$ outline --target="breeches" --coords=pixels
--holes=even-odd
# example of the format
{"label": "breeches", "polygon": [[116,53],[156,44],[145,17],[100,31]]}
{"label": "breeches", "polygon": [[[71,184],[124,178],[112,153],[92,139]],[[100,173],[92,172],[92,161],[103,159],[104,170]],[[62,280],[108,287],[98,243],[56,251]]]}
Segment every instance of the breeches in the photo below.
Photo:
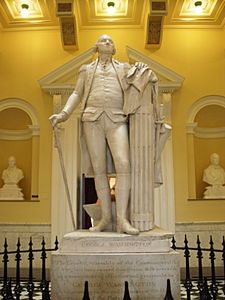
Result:
{"label": "breeches", "polygon": [[128,129],[128,125],[124,122],[120,122],[116,123],[111,120],[104,112],[96,121],[84,121],[83,126],[84,134],[87,145],[88,150],[93,168],[95,176],[106,174],[107,170],[107,165],[106,150],[108,146],[112,155],[113,160],[115,168],[117,174],[130,174],[130,161],[129,150]]}

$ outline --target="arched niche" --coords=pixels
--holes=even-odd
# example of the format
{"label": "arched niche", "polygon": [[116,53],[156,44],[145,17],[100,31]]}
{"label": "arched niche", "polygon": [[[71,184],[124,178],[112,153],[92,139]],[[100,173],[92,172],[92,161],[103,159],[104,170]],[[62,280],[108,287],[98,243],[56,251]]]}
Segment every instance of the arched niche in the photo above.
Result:
{"label": "arched niche", "polygon": [[[24,100],[11,98],[13,99],[7,99],[0,101],[0,172],[7,168],[8,164],[8,157],[13,155],[16,159],[18,168],[23,169],[24,177],[19,184],[23,191],[25,200],[38,200],[38,174],[39,152],[39,129],[38,120],[36,112],[32,106]],[[2,179],[0,182],[1,187],[3,184]]]}
{"label": "arched niche", "polygon": [[225,146],[225,128],[224,124],[225,114],[225,97],[221,96],[208,96],[200,99],[194,103],[190,110],[188,118],[187,127],[188,162],[189,194],[189,198],[194,199],[203,199],[203,193],[207,184],[204,183],[202,179],[204,169],[209,165],[209,159],[211,154],[215,152],[220,155],[220,165],[225,168],[225,156],[224,152]]}

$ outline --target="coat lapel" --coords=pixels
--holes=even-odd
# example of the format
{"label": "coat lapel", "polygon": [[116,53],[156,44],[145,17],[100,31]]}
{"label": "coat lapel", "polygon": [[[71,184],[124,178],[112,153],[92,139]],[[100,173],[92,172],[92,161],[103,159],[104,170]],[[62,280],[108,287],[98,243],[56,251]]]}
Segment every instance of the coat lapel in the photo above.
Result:
{"label": "coat lapel", "polygon": [[115,69],[118,76],[118,78],[120,82],[121,85],[121,83],[122,77],[124,76],[123,67],[123,66],[119,64],[116,60],[112,60],[112,62],[114,69]]}
{"label": "coat lapel", "polygon": [[88,66],[87,71],[86,89],[86,95],[88,95],[90,91],[91,86],[93,81],[94,76],[98,61],[98,59],[96,60]]}
{"label": "coat lapel", "polygon": [[93,80],[95,72],[97,66],[98,60],[95,60],[95,61],[88,65],[87,68],[86,72],[85,87],[84,94],[81,106],[81,110],[82,110],[86,107],[85,106],[88,96],[89,95]]}

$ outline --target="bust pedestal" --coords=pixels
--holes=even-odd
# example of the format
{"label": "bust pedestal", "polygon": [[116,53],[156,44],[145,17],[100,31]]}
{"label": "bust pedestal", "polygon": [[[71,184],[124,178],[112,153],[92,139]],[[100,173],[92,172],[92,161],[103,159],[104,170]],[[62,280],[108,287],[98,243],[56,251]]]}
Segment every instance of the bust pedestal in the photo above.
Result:
{"label": "bust pedestal", "polygon": [[24,200],[24,197],[22,191],[21,187],[20,189],[17,184],[4,184],[4,185],[0,190],[0,200]]}
{"label": "bust pedestal", "polygon": [[204,193],[204,199],[225,199],[225,186],[221,185],[213,185],[211,186],[207,186]]}
{"label": "bust pedestal", "polygon": [[158,228],[156,228],[150,231],[142,233],[137,236],[107,232],[95,233],[83,230],[70,233],[65,235],[61,242],[59,250],[52,254],[51,281],[52,283],[52,299],[57,300],[82,299],[85,281],[89,281],[89,294],[91,299],[100,300],[105,300],[110,299],[117,300],[122,299],[124,292],[124,282],[128,280],[130,295],[132,300],[136,300],[140,299],[145,300],[156,300],[163,299],[165,295],[167,279],[169,278],[171,282],[172,293],[175,300],[180,300],[179,254],[170,249],[170,240],[173,235]]}

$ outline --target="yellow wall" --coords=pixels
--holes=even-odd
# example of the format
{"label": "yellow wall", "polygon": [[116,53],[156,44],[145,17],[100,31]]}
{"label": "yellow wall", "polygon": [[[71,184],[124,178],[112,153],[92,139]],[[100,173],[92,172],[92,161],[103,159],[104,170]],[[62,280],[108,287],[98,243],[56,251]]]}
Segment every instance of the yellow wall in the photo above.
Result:
{"label": "yellow wall", "polygon": [[[172,30],[168,32],[168,37],[174,43],[174,48],[170,45],[170,50],[164,52],[165,58],[168,60],[166,64],[171,66],[172,69],[176,70],[185,77],[185,81],[181,90],[174,94],[173,103],[173,127],[174,157],[175,179],[176,221],[224,221],[225,201],[188,201],[188,195],[187,146],[186,128],[185,127],[189,110],[192,104],[200,98],[209,95],[221,95],[225,96],[225,90],[224,85],[225,79],[224,72],[225,68],[224,53],[224,31],[220,30],[198,30],[180,30],[174,31],[172,36]],[[169,39],[166,41],[167,35],[165,31],[164,40],[164,44],[169,43]]]}
{"label": "yellow wall", "polygon": [[[50,218],[51,214],[50,210],[51,184],[51,129],[48,121],[48,117],[52,112],[52,105],[50,97],[43,94],[38,84],[37,80],[47,73],[51,69],[56,67],[55,61],[55,57],[59,56],[56,49],[60,49],[59,52],[63,53],[60,46],[59,40],[60,40],[58,31],[45,32],[34,32],[24,31],[20,32],[3,32],[1,35],[1,44],[0,48],[1,56],[0,80],[1,100],[8,98],[19,98],[31,103],[37,112],[40,126],[40,145],[39,186],[39,196],[40,202],[24,202],[20,203],[16,202],[0,202],[0,223],[38,223],[48,224],[51,222]],[[57,63],[62,64],[62,61]]]}
{"label": "yellow wall", "polygon": [[117,50],[116,57],[121,60],[127,60],[125,49],[126,45],[141,51],[153,59],[185,77],[183,87],[173,95],[172,115],[173,119],[173,146],[174,154],[176,217],[176,221],[224,220],[225,201],[206,201],[198,202],[188,201],[188,188],[186,130],[185,126],[190,106],[201,97],[209,95],[225,95],[224,85],[225,79],[224,43],[225,39],[225,30],[189,29],[164,29],[161,48],[157,50],[148,50],[144,48],[145,32],[141,29],[122,29],[98,30],[93,29],[79,32],[79,50],[74,52],[64,51],[61,44],[60,35],[58,30],[7,32],[0,32],[0,55],[1,59],[0,76],[0,82],[1,100],[13,97],[23,99],[32,104],[38,114],[40,125],[40,154],[39,177],[39,190],[40,202],[30,203],[0,203],[0,223],[50,223],[51,173],[51,148],[52,132],[48,120],[52,112],[52,98],[40,89],[37,80],[89,48],[93,45],[100,34],[106,33],[112,36],[115,42]]}

